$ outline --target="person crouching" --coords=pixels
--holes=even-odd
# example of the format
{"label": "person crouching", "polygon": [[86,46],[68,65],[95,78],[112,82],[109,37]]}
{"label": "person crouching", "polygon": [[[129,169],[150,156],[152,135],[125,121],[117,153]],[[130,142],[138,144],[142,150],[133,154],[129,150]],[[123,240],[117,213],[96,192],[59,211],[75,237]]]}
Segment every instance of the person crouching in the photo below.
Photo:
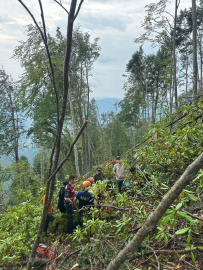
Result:
{"label": "person crouching", "polygon": [[[82,217],[84,213],[88,211],[88,208],[85,208],[85,206],[92,205],[97,205],[97,203],[93,194],[86,189],[91,186],[91,183],[88,181],[84,181],[82,184],[83,190],[78,192],[75,197],[74,200],[74,204],[75,208],[79,210],[78,213],[78,223],[81,227],[83,226]],[[79,203],[77,205],[77,201],[78,199]]]}

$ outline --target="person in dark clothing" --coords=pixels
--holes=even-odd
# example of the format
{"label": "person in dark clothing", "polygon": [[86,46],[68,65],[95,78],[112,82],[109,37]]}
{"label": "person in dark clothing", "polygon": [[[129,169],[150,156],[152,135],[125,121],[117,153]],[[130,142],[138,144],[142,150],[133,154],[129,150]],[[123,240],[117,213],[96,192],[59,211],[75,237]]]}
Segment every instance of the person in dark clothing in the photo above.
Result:
{"label": "person in dark clothing", "polygon": [[135,173],[136,169],[134,166],[131,166],[130,171],[132,174]]}
{"label": "person in dark clothing", "polygon": [[104,178],[102,171],[102,168],[101,167],[97,167],[96,171],[97,169],[97,171],[93,178],[94,178],[94,180],[95,184],[98,180],[103,180]]}
{"label": "person in dark clothing", "polygon": [[108,188],[111,183],[111,181],[107,179],[104,180],[104,176],[102,172],[102,168],[101,167],[97,167],[97,171],[93,178],[94,178],[94,181],[95,183],[100,180],[100,181],[104,181],[105,185],[106,183]]}
{"label": "person in dark clothing", "polygon": [[[82,228],[83,224],[82,221],[82,217],[85,212],[87,212],[88,209],[82,208],[85,206],[89,205],[93,205],[93,204],[97,205],[97,203],[93,194],[87,190],[85,189],[90,186],[91,186],[91,183],[88,181],[84,181],[82,185],[83,189],[83,190],[78,192],[75,197],[74,200],[74,204],[75,208],[79,210],[78,213],[78,223]],[[77,199],[79,202],[78,206],[77,204]]]}
{"label": "person in dark clothing", "polygon": [[61,187],[60,188],[58,192],[58,203],[57,210],[58,208],[61,213],[66,213],[66,209],[64,205],[65,189],[66,185],[67,187],[68,182],[67,180],[63,182],[63,186]]}
{"label": "person in dark clothing", "polygon": [[65,189],[65,198],[64,196],[65,201],[64,205],[66,209],[67,217],[67,233],[69,234],[73,232],[73,200],[75,196],[74,187],[73,185],[76,179],[76,177],[72,175],[70,175],[69,180],[69,182]]}

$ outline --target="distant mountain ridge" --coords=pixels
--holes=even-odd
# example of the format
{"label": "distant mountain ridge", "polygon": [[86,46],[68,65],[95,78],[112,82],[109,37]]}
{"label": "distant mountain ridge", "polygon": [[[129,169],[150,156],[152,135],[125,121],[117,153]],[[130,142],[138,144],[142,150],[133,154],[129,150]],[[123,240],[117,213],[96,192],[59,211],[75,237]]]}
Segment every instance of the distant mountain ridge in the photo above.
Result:
{"label": "distant mountain ridge", "polygon": [[[114,106],[116,102],[118,102],[121,100],[117,98],[111,98],[97,99],[95,98],[98,108],[100,116],[103,113],[105,113],[112,110],[115,110]],[[117,111],[118,113],[120,110],[120,108],[118,108]]]}
{"label": "distant mountain ridge", "polygon": [[[119,102],[120,100],[121,99],[113,98],[109,98],[99,99],[95,98],[98,108],[99,114],[107,113],[109,111],[115,110],[114,106],[116,102]],[[23,155],[27,157],[30,164],[33,164],[33,161],[35,156],[38,152],[38,149],[34,148],[32,148],[32,142],[30,138],[22,138],[22,140],[26,143],[28,147],[21,148],[19,151],[19,156]],[[11,159],[5,156],[2,156],[1,155],[0,160],[4,166],[7,166],[11,164],[12,163]],[[32,124],[32,121],[29,119],[27,119],[25,123],[26,129]],[[116,112],[118,112],[121,110],[118,107]]]}

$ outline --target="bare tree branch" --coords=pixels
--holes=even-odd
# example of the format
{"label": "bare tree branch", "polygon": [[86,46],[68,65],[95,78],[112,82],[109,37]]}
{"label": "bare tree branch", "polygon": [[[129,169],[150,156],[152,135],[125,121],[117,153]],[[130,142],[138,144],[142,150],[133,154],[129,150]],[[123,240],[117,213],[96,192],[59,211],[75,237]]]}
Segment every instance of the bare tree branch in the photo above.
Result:
{"label": "bare tree branch", "polygon": [[79,3],[78,9],[73,19],[73,23],[74,21],[78,15],[79,12],[81,7],[84,0],[81,0],[80,5]]}
{"label": "bare tree branch", "polygon": [[69,13],[65,7],[60,3],[56,0],[52,0],[54,1],[62,7],[67,13],[68,15]]}
{"label": "bare tree branch", "polygon": [[38,0],[41,12],[41,16],[43,25],[44,35],[45,42],[47,45],[47,40],[46,27],[44,18],[43,9],[41,2],[41,0]]}
{"label": "bare tree branch", "polygon": [[67,255],[62,262],[61,265],[71,256],[81,251],[83,249],[79,249]]}

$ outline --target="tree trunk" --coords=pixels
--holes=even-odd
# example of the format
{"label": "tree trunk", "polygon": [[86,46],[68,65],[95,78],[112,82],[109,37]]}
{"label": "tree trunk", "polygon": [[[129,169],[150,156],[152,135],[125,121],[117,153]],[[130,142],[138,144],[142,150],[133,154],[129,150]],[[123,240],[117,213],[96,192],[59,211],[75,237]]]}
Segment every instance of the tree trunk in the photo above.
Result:
{"label": "tree trunk", "polygon": [[87,162],[87,152],[85,139],[85,135],[83,132],[82,137],[82,142],[83,156],[84,171],[84,175],[85,174],[88,172],[88,168],[87,165],[88,167]]}
{"label": "tree trunk", "polygon": [[202,43],[202,37],[200,34],[200,93],[202,93],[202,49],[201,47]]}
{"label": "tree trunk", "polygon": [[[170,116],[172,116],[173,102],[173,96],[172,92],[173,92],[172,88],[173,82],[172,84],[173,76],[173,61],[171,60],[170,76]],[[171,58],[172,60],[173,58],[173,52],[171,48]],[[171,38],[171,42],[172,44],[172,40]]]}
{"label": "tree trunk", "polygon": [[142,108],[142,138],[144,135],[145,128],[144,125],[144,119],[145,115],[144,110],[144,101],[143,99]]}
{"label": "tree trunk", "polygon": [[[103,159],[101,159],[101,162],[106,159],[107,151],[106,142],[105,142],[102,128],[100,122],[101,121],[99,112],[98,107],[97,105],[97,121],[100,131],[101,136],[104,149],[104,152],[103,150],[104,154]],[[99,164],[100,162],[100,157],[99,159]]]}
{"label": "tree trunk", "polygon": [[152,90],[152,123],[155,124],[155,115],[154,102],[154,90]]}
{"label": "tree trunk", "polygon": [[18,138],[16,128],[15,113],[13,101],[11,95],[10,91],[9,93],[10,90],[8,90],[8,93],[7,91],[10,101],[11,108],[12,122],[13,130],[14,142],[14,146],[15,160],[16,164],[19,160],[18,151]]}
{"label": "tree trunk", "polygon": [[[61,137],[63,126],[66,110],[69,85],[68,75],[69,77],[69,66],[71,54],[72,39],[73,25],[77,0],[72,0],[71,2],[70,11],[68,16],[67,35],[67,43],[65,59],[64,64],[64,72],[63,76],[64,80],[63,95],[60,118],[58,119],[57,128],[57,133],[54,144],[52,150],[50,161],[50,166],[49,175],[50,177],[46,185],[46,194],[44,207],[42,216],[41,220],[35,240],[33,245],[32,250],[29,261],[27,266],[27,270],[31,270],[33,264],[35,260],[35,256],[37,248],[41,239],[45,223],[47,217],[48,209],[53,195],[55,180],[55,176],[57,174],[52,172],[55,172],[58,166],[59,157],[60,155]],[[53,168],[52,167],[52,159],[54,153],[54,157]],[[57,92],[56,95],[57,100]],[[44,45],[47,46],[47,44]]]}
{"label": "tree trunk", "polygon": [[[197,44],[198,42],[197,46],[199,45],[200,62],[200,66],[196,65],[198,66],[198,79],[199,85],[198,83],[199,89],[198,89],[199,91],[198,92],[199,96],[202,92],[202,47],[201,49],[202,41],[202,34],[200,31],[199,36],[199,40],[197,36]],[[197,52],[198,54],[198,50],[197,48]],[[200,75],[199,73],[200,71]]]}
{"label": "tree trunk", "polygon": [[173,81],[175,100],[175,104],[176,108],[178,107],[177,98],[177,87],[176,70],[176,27],[177,15],[177,11],[178,7],[177,2],[179,0],[175,0],[175,13],[174,22],[173,39],[173,62],[174,66]]}
{"label": "tree trunk", "polygon": [[193,33],[193,93],[195,97],[197,94],[197,68],[198,70],[197,63],[197,24],[196,7],[196,0],[192,0],[192,15]]}
{"label": "tree trunk", "polygon": [[202,168],[203,164],[203,152],[193,163],[189,165],[185,172],[183,174],[170,190],[163,198],[161,202],[152,214],[148,217],[146,221],[133,238],[122,251],[120,251],[116,257],[110,262],[106,269],[107,270],[118,270],[122,263],[126,260],[133,258],[135,252],[138,248],[147,235],[152,232],[155,228],[157,224],[160,219],[182,191],[196,176],[197,172]]}
{"label": "tree trunk", "polygon": [[44,163],[45,163],[44,160],[44,148],[42,145],[40,152],[40,160],[41,174],[41,179],[43,179],[43,177],[45,181],[45,177]]}
{"label": "tree trunk", "polygon": [[186,96],[188,93],[188,65],[189,67],[188,58],[188,53],[186,53],[187,60],[186,67]]}
{"label": "tree trunk", "polygon": [[[72,123],[73,131],[73,137],[75,140],[77,133],[76,135],[76,130],[75,119],[73,106],[72,102],[71,93],[71,89],[69,88],[68,94],[70,106],[71,114]],[[76,172],[77,176],[80,176],[79,166],[78,159],[78,153],[77,144],[75,144],[74,147],[75,162]]]}
{"label": "tree trunk", "polygon": [[89,144],[88,133],[88,129],[86,129],[85,136],[86,144],[86,148],[87,162],[87,172],[91,171],[90,170],[90,155]]}

